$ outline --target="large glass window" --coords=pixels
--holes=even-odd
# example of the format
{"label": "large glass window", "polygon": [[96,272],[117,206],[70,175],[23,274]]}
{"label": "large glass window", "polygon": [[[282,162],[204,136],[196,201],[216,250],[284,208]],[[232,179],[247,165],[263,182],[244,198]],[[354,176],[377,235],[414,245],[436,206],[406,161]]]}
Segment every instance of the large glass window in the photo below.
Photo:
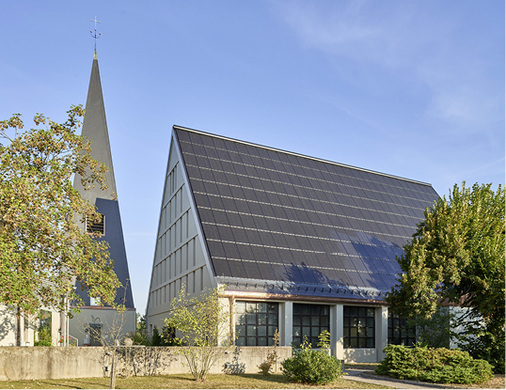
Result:
{"label": "large glass window", "polygon": [[407,325],[407,320],[392,314],[392,312],[389,312],[388,325],[388,343],[390,344],[412,346],[416,341],[416,328],[413,326],[411,327]]}
{"label": "large glass window", "polygon": [[329,306],[325,305],[297,304],[293,304],[293,345],[297,348],[301,345],[304,340],[305,335],[307,337],[307,341],[311,344],[313,348],[317,348],[318,342],[319,342],[318,337],[322,331],[329,331],[330,322],[329,313]]}
{"label": "large glass window", "polygon": [[375,348],[375,308],[364,307],[344,306],[344,348]]}
{"label": "large glass window", "polygon": [[240,346],[269,346],[274,345],[274,335],[277,328],[278,330],[278,303],[260,302],[236,301],[236,321],[235,328],[237,340],[236,344]]}

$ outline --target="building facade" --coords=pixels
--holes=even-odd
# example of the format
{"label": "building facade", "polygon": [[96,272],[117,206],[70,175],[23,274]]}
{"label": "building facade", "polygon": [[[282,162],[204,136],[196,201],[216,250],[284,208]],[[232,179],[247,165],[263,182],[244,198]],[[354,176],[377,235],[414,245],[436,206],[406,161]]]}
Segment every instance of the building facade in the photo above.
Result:
{"label": "building facade", "polygon": [[390,315],[384,299],[401,270],[396,260],[423,218],[425,210],[439,197],[429,184],[241,141],[178,126],[173,127],[147,309],[148,331],[162,328],[164,319],[170,315],[170,304],[181,288],[192,294],[199,294],[203,289],[223,286],[222,299],[230,311],[231,332],[237,345],[272,345],[275,329],[280,331],[281,344],[298,346],[306,338],[315,348],[320,332],[330,331],[332,351],[339,359],[358,362],[378,362],[389,340],[408,343],[413,334],[401,327],[399,320]]}

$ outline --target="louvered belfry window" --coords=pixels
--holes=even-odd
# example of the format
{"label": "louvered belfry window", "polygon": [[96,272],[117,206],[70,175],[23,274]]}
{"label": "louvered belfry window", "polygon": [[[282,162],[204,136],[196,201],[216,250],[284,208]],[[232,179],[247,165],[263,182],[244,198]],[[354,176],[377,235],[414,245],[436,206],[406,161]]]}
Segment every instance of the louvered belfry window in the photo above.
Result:
{"label": "louvered belfry window", "polygon": [[106,234],[105,233],[105,216],[104,214],[100,214],[101,218],[97,221],[94,221],[90,219],[87,220],[86,226],[88,234],[89,233],[98,233],[102,235]]}

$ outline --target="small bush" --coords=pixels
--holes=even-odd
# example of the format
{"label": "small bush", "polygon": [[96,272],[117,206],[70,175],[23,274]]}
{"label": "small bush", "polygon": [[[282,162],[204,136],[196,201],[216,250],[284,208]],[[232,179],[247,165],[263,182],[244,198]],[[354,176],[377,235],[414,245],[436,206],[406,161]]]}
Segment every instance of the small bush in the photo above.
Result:
{"label": "small bush", "polygon": [[304,341],[301,350],[295,350],[292,358],[287,359],[281,363],[283,376],[290,382],[294,382],[310,384],[326,384],[331,382],[338,378],[342,373],[342,367],[340,361],[333,356],[329,355],[327,350],[312,350],[311,345]]}
{"label": "small bush", "polygon": [[40,340],[35,342],[34,341],[34,346],[52,346],[52,343],[50,341],[44,340]]}
{"label": "small bush", "polygon": [[262,362],[258,367],[260,368],[262,375],[266,376],[269,375],[273,367],[276,363],[278,359],[278,354],[277,356],[276,348],[279,346],[280,334],[277,328],[274,334],[273,341],[274,339],[274,350],[269,352],[267,355],[266,361]]}
{"label": "small bush", "polygon": [[386,375],[400,379],[410,379],[436,383],[454,383],[465,384],[480,383],[493,378],[492,366],[484,360],[474,359],[466,352],[444,348],[431,348],[423,347],[418,345],[413,348],[397,345],[390,345],[384,349],[386,356],[375,371],[379,374]]}
{"label": "small bush", "polygon": [[267,356],[266,361],[262,362],[258,367],[260,368],[262,375],[266,376],[269,375],[272,368],[275,364],[277,360],[278,357],[276,351],[270,351]]}

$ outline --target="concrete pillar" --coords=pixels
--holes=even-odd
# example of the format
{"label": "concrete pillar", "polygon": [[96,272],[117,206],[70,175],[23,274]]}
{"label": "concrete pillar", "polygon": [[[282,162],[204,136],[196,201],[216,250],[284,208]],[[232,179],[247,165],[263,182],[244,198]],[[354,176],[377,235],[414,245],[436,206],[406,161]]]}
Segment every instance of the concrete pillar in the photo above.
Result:
{"label": "concrete pillar", "polygon": [[60,335],[59,336],[60,322],[60,313],[55,311],[51,311],[51,340],[52,346],[57,346],[59,341]]}
{"label": "concrete pillar", "polygon": [[376,330],[375,334],[377,354],[377,362],[381,361],[385,356],[383,350],[388,344],[388,307],[384,306],[382,307],[376,308],[376,316],[375,320]]}
{"label": "concrete pillar", "polygon": [[23,314],[19,314],[19,329],[17,330],[19,333],[18,337],[19,339],[19,346],[25,346],[25,330],[24,332],[25,326],[25,317]]}
{"label": "concrete pillar", "polygon": [[223,317],[227,323],[218,325],[220,331],[218,337],[218,346],[230,346],[233,342],[233,338],[235,333],[234,306],[234,298],[232,297],[230,298],[219,298],[219,303],[222,308],[224,314]]}
{"label": "concrete pillar", "polygon": [[35,316],[30,316],[26,315],[25,320],[26,321],[25,328],[27,329],[25,342],[24,345],[27,346],[34,346],[35,331],[36,325],[36,320]]}
{"label": "concrete pillar", "polygon": [[279,304],[280,311],[279,312],[280,317],[279,321],[280,331],[280,346],[291,346],[293,338],[293,302],[285,302]]}
{"label": "concrete pillar", "polygon": [[342,360],[344,359],[344,344],[343,311],[343,304],[337,304],[330,307],[330,322],[331,344],[331,352],[337,359]]}

